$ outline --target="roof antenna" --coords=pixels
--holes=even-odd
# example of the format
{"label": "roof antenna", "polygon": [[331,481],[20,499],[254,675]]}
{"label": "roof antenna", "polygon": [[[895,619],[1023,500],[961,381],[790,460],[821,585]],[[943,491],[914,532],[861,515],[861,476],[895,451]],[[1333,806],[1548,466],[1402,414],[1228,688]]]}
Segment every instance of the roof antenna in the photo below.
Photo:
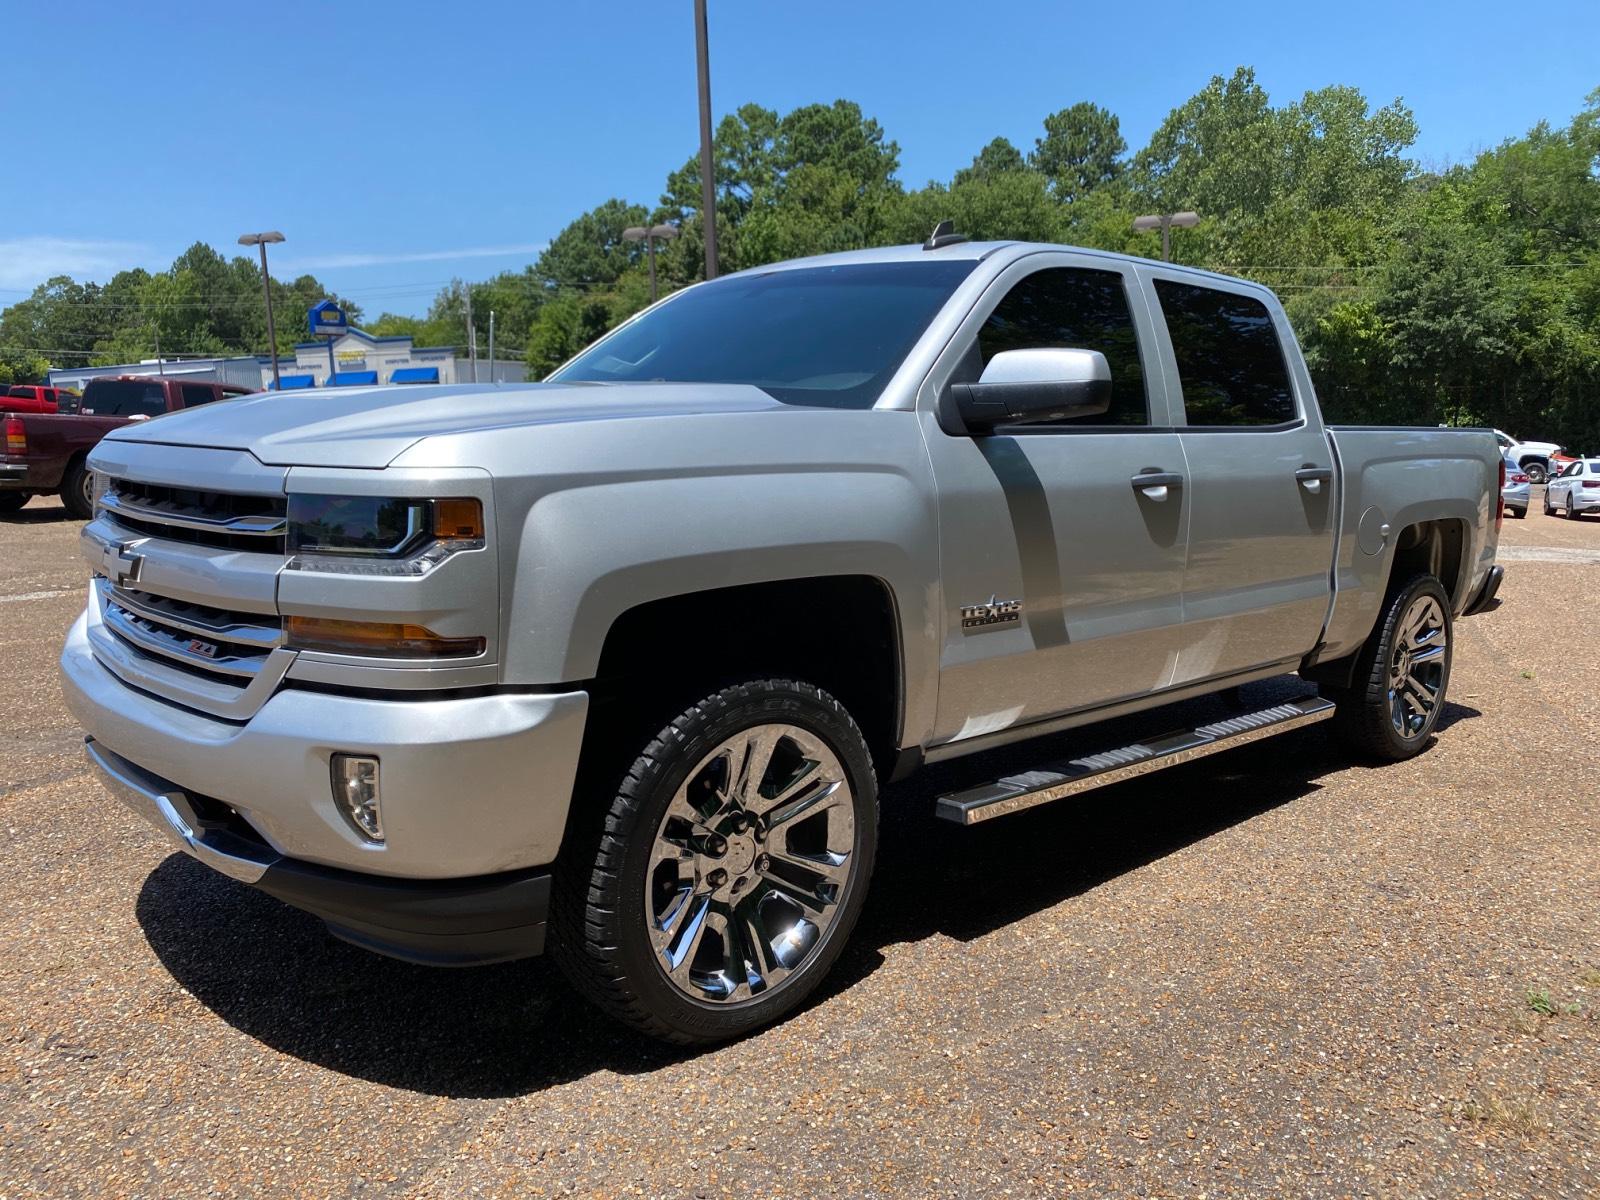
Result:
{"label": "roof antenna", "polygon": [[924,251],[934,250],[950,245],[969,241],[966,235],[955,232],[953,221],[946,219],[938,222],[923,246]]}

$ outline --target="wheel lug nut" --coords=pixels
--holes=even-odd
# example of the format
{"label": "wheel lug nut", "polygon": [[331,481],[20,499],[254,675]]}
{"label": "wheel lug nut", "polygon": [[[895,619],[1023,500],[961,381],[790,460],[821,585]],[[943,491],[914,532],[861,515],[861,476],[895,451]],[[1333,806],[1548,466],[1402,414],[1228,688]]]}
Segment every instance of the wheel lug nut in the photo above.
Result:
{"label": "wheel lug nut", "polygon": [[745,887],[747,880],[745,876],[739,876],[734,882],[731,889],[736,893],[740,891]]}
{"label": "wheel lug nut", "polygon": [[714,836],[706,842],[706,852],[712,857],[720,858],[727,852],[727,843],[721,836]]}
{"label": "wheel lug nut", "polygon": [[719,868],[711,872],[707,878],[707,883],[711,888],[716,889],[721,887],[727,882],[727,872]]}
{"label": "wheel lug nut", "polygon": [[756,870],[763,872],[769,868],[770,864],[770,860],[768,856],[764,854],[756,858],[755,866]]}

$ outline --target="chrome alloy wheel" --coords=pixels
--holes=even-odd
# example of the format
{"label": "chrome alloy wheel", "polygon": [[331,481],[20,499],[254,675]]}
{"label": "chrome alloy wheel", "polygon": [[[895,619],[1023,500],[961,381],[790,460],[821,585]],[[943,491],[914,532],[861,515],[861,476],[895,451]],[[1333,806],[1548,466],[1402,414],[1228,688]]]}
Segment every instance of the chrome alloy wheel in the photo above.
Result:
{"label": "chrome alloy wheel", "polygon": [[1447,662],[1448,638],[1443,610],[1438,600],[1431,595],[1420,595],[1412,602],[1398,626],[1389,668],[1388,695],[1391,723],[1403,739],[1412,740],[1426,733],[1441,702]]}
{"label": "chrome alloy wheel", "polygon": [[790,724],[763,724],[744,730],[718,745],[691,770],[669,804],[655,837],[646,877],[645,916],[657,966],[680,991],[700,1002],[731,1004],[767,995],[804,967],[823,943],[848,888],[856,846],[853,795],[840,759],[819,737]]}

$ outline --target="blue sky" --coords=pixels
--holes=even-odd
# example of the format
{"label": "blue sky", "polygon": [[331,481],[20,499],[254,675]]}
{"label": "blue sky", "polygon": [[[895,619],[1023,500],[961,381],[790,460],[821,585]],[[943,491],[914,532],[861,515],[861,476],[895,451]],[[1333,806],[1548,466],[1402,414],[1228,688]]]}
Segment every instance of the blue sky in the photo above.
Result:
{"label": "blue sky", "polygon": [[[196,239],[232,253],[238,232],[277,227],[289,238],[274,256],[275,275],[310,270],[367,311],[420,312],[446,280],[521,267],[575,214],[613,195],[654,203],[667,173],[693,155],[698,141],[691,1],[437,4],[322,4],[329,17],[298,17],[313,6],[66,2],[6,5],[7,78],[0,99],[9,177],[0,199],[0,306],[56,271],[102,280],[124,265],[163,266]],[[905,183],[947,178],[997,133],[1028,150],[1046,113],[1085,98],[1114,110],[1132,147],[1211,76],[1248,63],[1278,104],[1330,83],[1354,84],[1377,106],[1402,96],[1422,127],[1415,155],[1429,166],[1463,160],[1544,118],[1563,124],[1600,82],[1600,4],[1593,0],[1518,4],[1405,0],[1308,5],[1288,3],[901,3],[825,0],[770,5],[709,0],[714,108],[719,115],[749,100],[782,110],[807,102],[854,98],[899,142]]]}

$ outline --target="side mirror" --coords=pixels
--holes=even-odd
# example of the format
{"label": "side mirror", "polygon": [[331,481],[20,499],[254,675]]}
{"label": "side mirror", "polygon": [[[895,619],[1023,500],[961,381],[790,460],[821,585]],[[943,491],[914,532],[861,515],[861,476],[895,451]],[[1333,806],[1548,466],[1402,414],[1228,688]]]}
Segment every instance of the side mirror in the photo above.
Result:
{"label": "side mirror", "polygon": [[1113,391],[1109,365],[1102,352],[1080,349],[1038,348],[999,352],[989,361],[977,383],[950,385],[956,409],[969,434],[986,433],[1001,425],[1046,422],[1107,413]]}

